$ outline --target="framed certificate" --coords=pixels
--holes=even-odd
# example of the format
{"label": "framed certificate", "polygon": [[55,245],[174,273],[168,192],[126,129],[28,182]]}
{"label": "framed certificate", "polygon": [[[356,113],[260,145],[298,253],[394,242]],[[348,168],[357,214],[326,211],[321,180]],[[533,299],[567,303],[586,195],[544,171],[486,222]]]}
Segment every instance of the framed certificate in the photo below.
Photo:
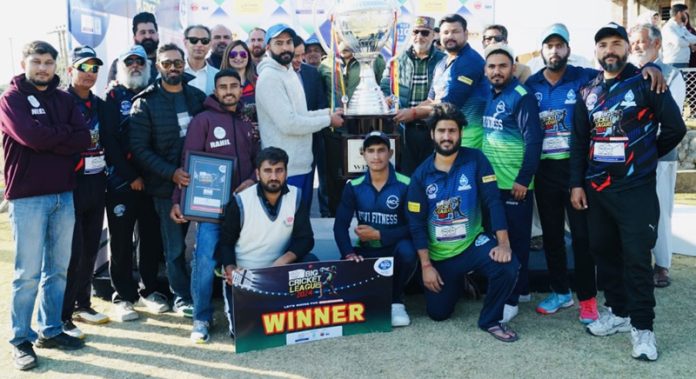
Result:
{"label": "framed certificate", "polygon": [[232,189],[232,178],[235,165],[235,158],[217,154],[198,152],[188,152],[185,161],[185,170],[190,174],[191,178],[189,186],[185,187],[182,192],[182,212],[186,219],[207,222],[220,223],[226,206],[230,200]]}

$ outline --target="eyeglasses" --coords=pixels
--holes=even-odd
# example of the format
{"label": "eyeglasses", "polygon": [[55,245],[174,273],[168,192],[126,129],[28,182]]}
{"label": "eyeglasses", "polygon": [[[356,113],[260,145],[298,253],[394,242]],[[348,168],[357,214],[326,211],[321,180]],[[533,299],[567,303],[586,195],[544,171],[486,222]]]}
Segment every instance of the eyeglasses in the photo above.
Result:
{"label": "eyeglasses", "polygon": [[483,36],[483,41],[486,42],[493,40],[496,42],[502,42],[504,41],[504,37],[501,35],[497,35],[493,36]]}
{"label": "eyeglasses", "polygon": [[94,64],[84,63],[82,63],[74,67],[79,71],[89,73],[96,73],[99,71],[100,65]]}
{"label": "eyeglasses", "polygon": [[418,29],[414,30],[413,29],[412,33],[414,36],[420,34],[424,37],[428,37],[429,36],[431,32],[428,30],[416,30]]}
{"label": "eyeglasses", "polygon": [[170,69],[173,65],[176,69],[180,69],[184,67],[184,61],[179,59],[175,60],[170,60],[160,61],[159,64],[166,70]]}
{"label": "eyeglasses", "polygon": [[125,59],[124,62],[126,66],[130,66],[134,64],[134,63],[138,65],[143,66],[145,65],[145,60],[141,57],[137,57],[133,58],[129,57]]}
{"label": "eyeglasses", "polygon": [[230,51],[228,55],[230,57],[228,58],[235,59],[238,55],[241,59],[245,59],[248,58],[248,55],[246,51]]}
{"label": "eyeglasses", "polygon": [[190,43],[194,45],[200,42],[204,45],[208,45],[210,43],[210,39],[208,38],[189,37],[186,37],[186,38]]}

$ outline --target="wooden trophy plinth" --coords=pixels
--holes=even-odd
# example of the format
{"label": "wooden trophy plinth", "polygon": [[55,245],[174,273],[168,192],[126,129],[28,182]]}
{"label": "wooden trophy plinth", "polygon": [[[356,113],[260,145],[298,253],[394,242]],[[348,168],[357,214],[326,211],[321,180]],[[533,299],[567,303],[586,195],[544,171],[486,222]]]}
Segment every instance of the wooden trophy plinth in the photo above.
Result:
{"label": "wooden trophy plinth", "polygon": [[393,120],[394,115],[366,116],[344,115],[345,122],[344,127],[347,133],[342,135],[341,154],[343,157],[343,168],[341,178],[346,180],[363,175],[368,169],[367,165],[362,155],[362,144],[367,134],[375,130],[383,131],[390,138],[391,144],[394,153],[391,159],[391,163],[396,167],[400,153],[400,139]]}

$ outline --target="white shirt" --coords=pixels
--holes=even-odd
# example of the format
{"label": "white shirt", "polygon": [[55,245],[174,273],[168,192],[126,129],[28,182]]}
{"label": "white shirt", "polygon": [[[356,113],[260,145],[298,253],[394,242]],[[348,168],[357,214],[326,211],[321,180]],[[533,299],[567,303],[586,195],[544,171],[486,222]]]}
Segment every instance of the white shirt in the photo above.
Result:
{"label": "white shirt", "polygon": [[688,64],[689,62],[691,52],[689,46],[691,44],[696,44],[696,35],[691,34],[684,26],[677,23],[674,19],[669,19],[662,28],[662,46],[663,61],[668,64]]}
{"label": "white shirt", "polygon": [[190,67],[188,61],[186,63],[185,72],[190,74],[196,77],[187,83],[192,86],[197,88],[202,91],[207,95],[209,95],[213,92],[214,88],[214,77],[218,70],[206,63],[203,68],[199,70],[195,70]]}

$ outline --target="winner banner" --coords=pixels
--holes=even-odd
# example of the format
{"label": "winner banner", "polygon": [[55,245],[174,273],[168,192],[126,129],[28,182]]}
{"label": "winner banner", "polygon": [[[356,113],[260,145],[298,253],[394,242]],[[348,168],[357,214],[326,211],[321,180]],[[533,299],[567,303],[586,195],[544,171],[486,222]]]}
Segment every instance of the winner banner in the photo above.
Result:
{"label": "winner banner", "polygon": [[247,269],[234,273],[233,288],[234,315],[236,336],[235,342],[237,353],[295,344],[355,334],[391,331],[391,294],[393,274],[393,258],[367,258],[363,262],[343,261],[314,262],[256,269]]}

